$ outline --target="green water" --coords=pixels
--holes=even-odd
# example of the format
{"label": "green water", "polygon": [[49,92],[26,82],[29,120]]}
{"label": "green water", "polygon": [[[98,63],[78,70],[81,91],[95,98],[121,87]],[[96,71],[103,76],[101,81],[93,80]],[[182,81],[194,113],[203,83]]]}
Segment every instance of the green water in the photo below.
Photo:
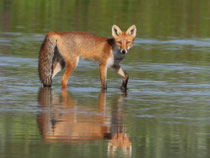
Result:
{"label": "green water", "polygon": [[[79,157],[96,158],[102,157],[165,158],[210,158],[210,47],[210,1],[206,0],[199,1],[195,0],[129,0],[71,0],[67,1],[59,0],[46,1],[42,0],[0,0],[0,17],[1,21],[0,30],[0,158],[37,158]],[[107,37],[111,37],[111,28],[114,23],[124,30],[134,23],[137,28],[137,36],[134,46],[128,53],[121,65],[130,77],[127,94],[122,93],[119,88],[123,79],[112,70],[108,70],[108,89],[107,93],[100,92],[100,84],[98,67],[97,63],[86,61],[80,61],[78,66],[70,78],[67,91],[61,91],[61,79],[63,72],[59,73],[54,79],[52,88],[42,88],[37,74],[37,59],[40,46],[47,32],[51,30],[58,31],[83,31],[90,32]]]}

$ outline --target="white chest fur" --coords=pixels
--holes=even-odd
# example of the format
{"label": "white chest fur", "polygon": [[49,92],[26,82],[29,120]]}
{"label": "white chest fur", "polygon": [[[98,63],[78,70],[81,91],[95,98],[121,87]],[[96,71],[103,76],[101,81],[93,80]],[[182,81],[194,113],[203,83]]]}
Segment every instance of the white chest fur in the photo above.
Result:
{"label": "white chest fur", "polygon": [[125,57],[125,54],[120,53],[120,49],[118,48],[113,49],[115,50],[111,50],[111,56],[112,57],[108,58],[107,63],[107,67],[110,67],[114,65],[118,65]]}

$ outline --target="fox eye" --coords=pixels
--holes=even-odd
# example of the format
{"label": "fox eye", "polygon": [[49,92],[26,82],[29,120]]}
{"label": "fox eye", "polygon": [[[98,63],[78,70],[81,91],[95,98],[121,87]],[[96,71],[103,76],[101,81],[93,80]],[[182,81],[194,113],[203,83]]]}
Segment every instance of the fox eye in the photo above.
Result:
{"label": "fox eye", "polygon": [[122,42],[121,41],[117,41],[118,44],[122,44]]}
{"label": "fox eye", "polygon": [[130,44],[131,42],[132,41],[127,41],[126,44]]}

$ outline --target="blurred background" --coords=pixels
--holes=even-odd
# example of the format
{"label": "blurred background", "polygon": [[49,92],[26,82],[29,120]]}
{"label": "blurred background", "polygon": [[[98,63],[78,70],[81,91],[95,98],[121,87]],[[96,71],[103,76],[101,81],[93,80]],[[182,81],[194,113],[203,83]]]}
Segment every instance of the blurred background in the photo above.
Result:
{"label": "blurred background", "polygon": [[[210,156],[210,71],[210,1],[206,0],[199,1],[195,0],[178,0],[174,1],[164,0],[44,0],[0,0],[0,104],[0,157],[6,158],[43,157],[118,157],[175,158],[179,157],[188,158],[206,158]],[[137,28],[137,36],[134,45],[121,65],[130,76],[127,94],[122,93],[119,88],[123,79],[110,69],[108,75],[108,90],[105,94],[100,91],[100,83],[97,63],[89,61],[80,61],[78,66],[70,78],[67,91],[61,91],[61,83],[62,71],[54,78],[52,88],[43,89],[38,77],[37,68],[38,56],[41,44],[46,34],[51,30],[60,32],[67,31],[82,31],[89,32],[106,37],[111,37],[111,28],[113,24],[118,25],[122,30],[126,30],[130,25],[135,24]]]}

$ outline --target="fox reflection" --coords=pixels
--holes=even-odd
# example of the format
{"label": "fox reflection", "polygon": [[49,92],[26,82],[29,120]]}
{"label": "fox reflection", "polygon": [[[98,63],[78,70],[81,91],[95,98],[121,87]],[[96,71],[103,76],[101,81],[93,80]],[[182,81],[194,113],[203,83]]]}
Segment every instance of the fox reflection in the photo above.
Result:
{"label": "fox reflection", "polygon": [[79,105],[75,99],[68,93],[66,89],[63,89],[61,96],[56,95],[52,88],[44,87],[39,90],[38,96],[38,100],[40,107],[40,113],[37,119],[38,124],[43,140],[47,143],[75,143],[88,142],[99,139],[109,139],[108,146],[108,153],[113,154],[119,147],[127,154],[131,154],[131,142],[126,132],[125,126],[123,124],[123,112],[122,112],[124,101],[124,96],[119,96],[113,103],[109,110],[106,106],[106,93],[103,91],[100,92],[98,99],[98,106],[94,109],[89,106],[85,105]]}

